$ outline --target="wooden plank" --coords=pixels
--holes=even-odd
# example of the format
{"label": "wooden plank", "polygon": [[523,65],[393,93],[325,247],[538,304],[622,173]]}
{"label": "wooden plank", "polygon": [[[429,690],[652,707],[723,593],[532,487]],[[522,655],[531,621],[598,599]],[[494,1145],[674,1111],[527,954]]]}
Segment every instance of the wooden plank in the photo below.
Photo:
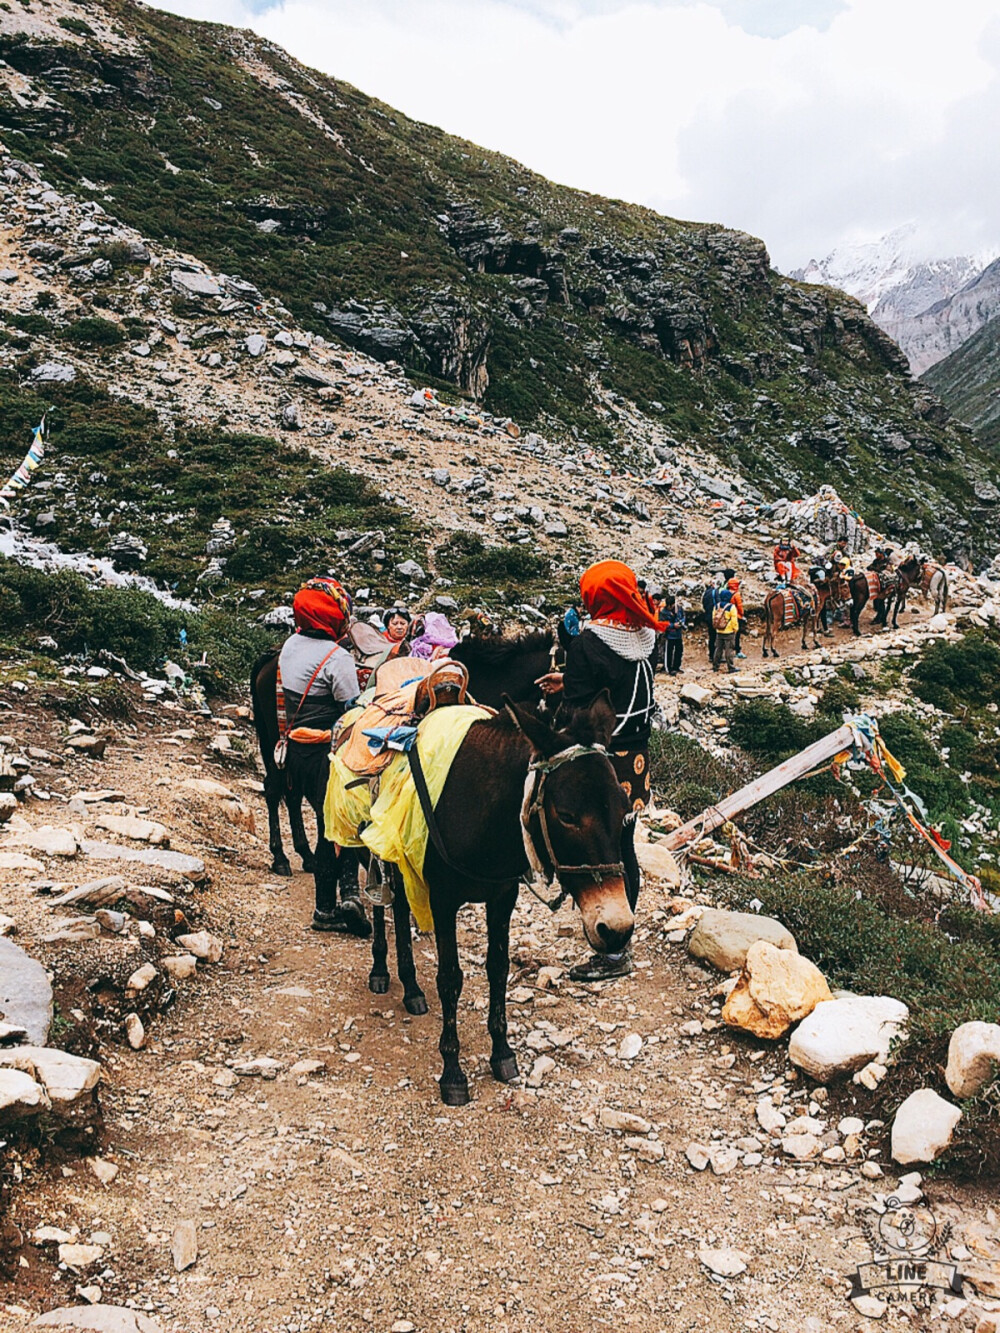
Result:
{"label": "wooden plank", "polygon": [[857,733],[851,727],[845,724],[725,798],[673,832],[658,844],[673,852],[693,841],[711,832],[727,821],[743,813],[761,801],[853,745]]}

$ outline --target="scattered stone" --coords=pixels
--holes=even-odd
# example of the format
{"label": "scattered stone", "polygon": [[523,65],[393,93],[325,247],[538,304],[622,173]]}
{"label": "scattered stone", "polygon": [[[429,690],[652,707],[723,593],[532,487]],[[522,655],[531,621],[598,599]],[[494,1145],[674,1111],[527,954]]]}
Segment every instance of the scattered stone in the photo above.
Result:
{"label": "scattered stone", "polygon": [[527,1080],[529,1087],[540,1088],[546,1076],[556,1069],[556,1062],[550,1057],[546,1055],[541,1055],[534,1062]]}
{"label": "scattered stone", "polygon": [[75,367],[66,363],[52,362],[45,362],[31,369],[29,376],[30,380],[35,384],[48,383],[60,383],[65,384],[72,383],[76,377]]}
{"label": "scattered stone", "polygon": [[643,1117],[635,1114],[621,1111],[605,1106],[601,1108],[598,1119],[601,1126],[607,1129],[635,1134],[648,1134],[652,1127],[651,1123]]}
{"label": "scattered stone", "polygon": [[821,1150],[822,1144],[821,1140],[812,1134],[807,1133],[788,1134],[782,1140],[782,1149],[788,1155],[798,1160],[809,1160],[817,1156]]}
{"label": "scattered stone", "polygon": [[289,1072],[295,1076],[313,1076],[327,1073],[327,1066],[324,1061],[312,1058],[305,1058],[292,1065]]}
{"label": "scattered stone", "polygon": [[132,1012],[126,1016],[124,1023],[125,1033],[130,1046],[136,1050],[141,1049],[145,1043],[146,1036],[144,1026],[138,1014]]}
{"label": "scattered stone", "polygon": [[116,1179],[119,1174],[120,1169],[117,1165],[102,1158],[92,1157],[86,1159],[87,1165],[91,1172],[101,1184],[108,1186]]}
{"label": "scattered stone", "polygon": [[699,1172],[705,1170],[711,1159],[711,1152],[704,1144],[693,1142],[685,1150],[685,1156],[692,1167]]}
{"label": "scattered stone", "polygon": [[31,875],[44,873],[45,869],[44,864],[36,859],[19,852],[11,852],[5,851],[0,853],[0,870],[7,870],[18,871]]}
{"label": "scattered stone", "polygon": [[58,1245],[58,1253],[59,1261],[74,1269],[86,1268],[102,1259],[104,1255],[103,1246],[70,1242]]}
{"label": "scattered stone", "polygon": [[713,1174],[718,1175],[728,1174],[735,1169],[739,1163],[740,1155],[736,1149],[724,1146],[710,1148],[710,1162]]}
{"label": "scattered stone", "polygon": [[47,972],[41,965],[8,939],[0,938],[0,1011],[8,1023],[23,1028],[30,1044],[41,1047],[46,1043],[53,1014],[53,995]]}
{"label": "scattered stone", "polygon": [[221,939],[205,930],[197,932],[178,936],[175,942],[196,958],[206,962],[215,963],[219,962],[222,956],[224,946]]}
{"label": "scattered stone", "polygon": [[169,845],[169,833],[162,823],[135,817],[106,814],[97,817],[95,823],[98,828],[153,845],[165,847]]}
{"label": "scattered stone", "polygon": [[198,1255],[197,1235],[195,1223],[190,1220],[184,1220],[177,1224],[173,1232],[171,1240],[171,1253],[175,1272],[182,1272],[193,1266],[197,1259]]}
{"label": "scattered stone", "polygon": [[905,1004],[890,997],[845,996],[818,1005],[793,1032],[789,1045],[789,1060],[819,1082],[827,1083],[837,1077],[858,1070],[873,1060],[886,1061],[891,1043],[900,1033],[909,1013]]}
{"label": "scattered stone", "polygon": [[95,759],[103,759],[106,752],[108,742],[106,738],[87,734],[81,734],[70,737],[66,742],[67,747],[77,752]]}
{"label": "scattered stone", "polygon": [[722,971],[729,973],[740,970],[744,966],[750,945],[761,939],[780,949],[797,952],[797,946],[793,936],[780,922],[772,918],[751,913],[732,912],[712,909],[702,913],[688,941],[688,950],[692,955],[706,960]]}
{"label": "scattered stone", "polygon": [[127,991],[137,993],[145,990],[158,975],[156,967],[151,962],[145,962],[129,977],[126,987]]}
{"label": "scattered stone", "polygon": [[77,856],[79,846],[76,836],[71,829],[45,825],[18,835],[17,842],[43,855],[70,858]]}
{"label": "scattered stone", "polygon": [[136,1310],[101,1304],[73,1307],[62,1307],[36,1317],[30,1326],[36,1328],[57,1328],[81,1330],[87,1333],[162,1333],[162,1327],[158,1322]]}
{"label": "scattered stone", "polygon": [[702,1245],[698,1251],[698,1258],[712,1273],[724,1277],[735,1277],[746,1271],[750,1256],[746,1252],[732,1248],[712,1248]]}
{"label": "scattered stone", "polygon": [[773,1134],[783,1130],[787,1122],[787,1117],[768,1100],[762,1100],[757,1103],[756,1110],[756,1118],[763,1129],[769,1134]]}
{"label": "scattered stone", "polygon": [[736,986],[727,999],[721,1015],[724,1022],[765,1039],[774,1039],[783,1035],[793,1023],[806,1016],[819,1004],[832,998],[826,980],[813,963],[790,950],[777,948],[763,939],[748,946],[744,967]]}
{"label": "scattered stone", "polygon": [[618,1058],[631,1061],[637,1057],[642,1047],[642,1039],[640,1035],[636,1033],[629,1033],[621,1042],[618,1049]]}
{"label": "scattered stone", "polygon": [[172,956],[166,956],[160,959],[161,966],[172,980],[185,980],[197,974],[197,961],[192,953]]}
{"label": "scattered stone", "polygon": [[205,862],[198,858],[177,852],[153,848],[133,848],[85,840],[80,844],[84,854],[90,859],[121,861],[129,863],[138,863],[176,872],[194,882],[204,881],[206,874]]}
{"label": "scattered stone", "polygon": [[931,1089],[924,1088],[911,1093],[897,1109],[891,1132],[891,1148],[893,1160],[902,1164],[935,1161],[950,1145],[954,1131],[961,1117],[961,1110],[948,1102]]}
{"label": "scattered stone", "polygon": [[184,299],[197,302],[207,297],[222,296],[223,289],[219,282],[206,273],[192,272],[175,268],[171,274],[171,284],[174,291]]}
{"label": "scattered stone", "polygon": [[681,701],[692,704],[700,708],[705,707],[711,700],[713,696],[713,691],[693,682],[688,682],[682,686],[679,695]]}
{"label": "scattered stone", "polygon": [[839,1133],[845,1137],[861,1134],[864,1130],[864,1121],[857,1117],[844,1117],[838,1124],[837,1128]]}
{"label": "scattered stone", "polygon": [[671,889],[678,889],[681,884],[681,872],[676,860],[670,851],[663,845],[651,842],[636,841],[635,850],[639,865],[644,874],[663,882]]}
{"label": "scattered stone", "polygon": [[965,1099],[976,1095],[997,1076],[997,1070],[1000,1063],[1000,1024],[973,1021],[962,1024],[954,1030],[950,1039],[945,1079],[950,1090],[958,1099]]}

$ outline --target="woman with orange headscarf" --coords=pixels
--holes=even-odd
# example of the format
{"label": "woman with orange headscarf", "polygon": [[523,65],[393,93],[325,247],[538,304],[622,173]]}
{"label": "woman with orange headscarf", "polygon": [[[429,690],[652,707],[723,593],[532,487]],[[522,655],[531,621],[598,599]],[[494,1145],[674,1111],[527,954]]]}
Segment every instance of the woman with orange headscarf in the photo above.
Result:
{"label": "woman with orange headscarf", "polygon": [[[648,745],[655,706],[651,657],[660,625],[630,568],[617,560],[598,562],[583,573],[580,584],[582,602],[591,619],[587,625],[568,645],[565,671],[550,673],[538,682],[546,694],[562,693],[562,703],[571,708],[588,707],[603,690],[608,692],[617,717],[609,757],[633,810],[626,822],[622,847],[627,896],[634,911],[639,891],[639,870],[633,846],[635,816],[648,802],[650,795]],[[633,968],[628,951],[620,955],[596,955],[569,970],[574,980],[601,980],[629,974]]]}

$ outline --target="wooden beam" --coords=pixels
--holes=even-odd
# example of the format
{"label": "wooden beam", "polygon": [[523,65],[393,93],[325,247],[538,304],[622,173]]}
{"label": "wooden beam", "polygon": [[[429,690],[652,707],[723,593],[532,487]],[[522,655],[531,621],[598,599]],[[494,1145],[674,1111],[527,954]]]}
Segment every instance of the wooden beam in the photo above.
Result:
{"label": "wooden beam", "polygon": [[711,832],[727,821],[737,817],[758,803],[832,758],[840,752],[853,746],[858,733],[850,726],[845,724],[725,798],[670,834],[658,844],[673,852]]}

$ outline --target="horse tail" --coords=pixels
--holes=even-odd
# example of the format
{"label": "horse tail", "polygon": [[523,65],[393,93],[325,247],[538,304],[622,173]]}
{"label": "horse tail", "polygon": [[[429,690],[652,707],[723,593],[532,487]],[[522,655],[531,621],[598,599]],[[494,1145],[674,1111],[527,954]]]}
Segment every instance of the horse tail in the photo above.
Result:
{"label": "horse tail", "polygon": [[[249,683],[254,725],[265,770],[269,771],[274,765],[274,749],[277,737],[276,696],[262,687],[261,676],[265,668],[272,664],[280,653],[280,649],[272,648],[259,655],[251,669]],[[269,730],[268,721],[273,715],[273,725]]]}

